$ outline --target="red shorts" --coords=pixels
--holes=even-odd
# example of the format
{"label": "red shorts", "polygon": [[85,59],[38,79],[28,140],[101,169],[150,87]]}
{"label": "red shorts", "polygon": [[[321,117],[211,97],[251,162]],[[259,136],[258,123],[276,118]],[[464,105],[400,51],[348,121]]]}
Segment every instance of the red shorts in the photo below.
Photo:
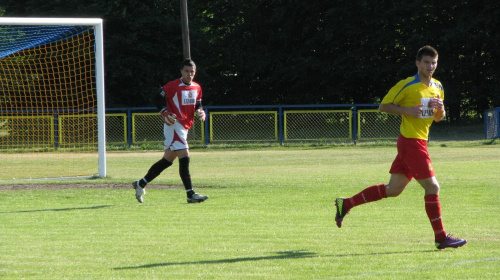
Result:
{"label": "red shorts", "polygon": [[434,176],[434,171],[430,157],[427,148],[427,141],[419,139],[405,138],[404,136],[400,135],[397,142],[397,146],[398,154],[392,164],[390,171],[390,173],[401,173],[406,175],[410,181],[412,178],[421,179],[429,178]]}

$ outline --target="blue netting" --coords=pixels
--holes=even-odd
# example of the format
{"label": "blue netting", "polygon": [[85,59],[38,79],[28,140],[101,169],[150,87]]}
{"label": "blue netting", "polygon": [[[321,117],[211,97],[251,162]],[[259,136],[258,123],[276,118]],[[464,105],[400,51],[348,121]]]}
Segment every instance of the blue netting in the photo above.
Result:
{"label": "blue netting", "polygon": [[0,58],[5,57],[17,52],[37,46],[48,44],[75,36],[94,27],[91,26],[28,26],[0,25]]}

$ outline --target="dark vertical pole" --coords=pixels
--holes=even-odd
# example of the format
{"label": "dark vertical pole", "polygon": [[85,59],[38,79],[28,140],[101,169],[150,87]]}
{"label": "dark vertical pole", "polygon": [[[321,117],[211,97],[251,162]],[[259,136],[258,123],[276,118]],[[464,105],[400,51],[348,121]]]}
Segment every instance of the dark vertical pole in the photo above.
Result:
{"label": "dark vertical pole", "polygon": [[353,132],[352,138],[355,146],[356,144],[357,146],[357,139],[359,127],[358,126],[358,111],[357,106],[353,106],[352,111],[352,121],[353,129],[352,134]]}
{"label": "dark vertical pole", "polygon": [[284,117],[283,112],[283,107],[281,106],[279,106],[278,111],[278,136],[279,144],[282,145],[283,145],[284,139],[284,131],[283,122]]}
{"label": "dark vertical pole", "polygon": [[182,34],[183,44],[183,51],[184,59],[191,59],[190,49],[189,30],[188,21],[188,17],[187,0],[182,0],[180,1],[181,11]]}

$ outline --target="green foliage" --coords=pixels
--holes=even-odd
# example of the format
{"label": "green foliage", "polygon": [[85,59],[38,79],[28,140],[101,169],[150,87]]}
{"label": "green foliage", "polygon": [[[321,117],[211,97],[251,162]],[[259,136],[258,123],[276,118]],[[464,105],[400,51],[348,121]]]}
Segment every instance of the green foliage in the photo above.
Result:
{"label": "green foliage", "polygon": [[[498,89],[494,87],[498,80],[495,67],[498,36],[491,28],[498,24],[499,12],[498,5],[487,1],[441,1],[426,5],[419,2],[377,1],[316,1],[312,3],[296,1],[242,1],[235,5],[224,0],[208,7],[211,16],[207,23],[220,28],[210,28],[210,38],[220,38],[210,49],[218,52],[206,57],[218,61],[216,72],[234,74],[225,78],[223,91],[217,91],[216,104],[229,100],[239,104],[251,104],[350,103],[376,103],[398,80],[415,74],[414,57],[418,48],[425,44],[435,45],[440,52],[440,66],[435,76],[444,83],[450,119],[454,121],[475,114],[482,114],[483,109],[500,105]],[[234,6],[241,7],[242,13],[234,13]],[[470,20],[470,13],[480,15]]]}
{"label": "green foliage", "polygon": [[[415,74],[414,57],[418,48],[426,44],[434,45],[440,53],[439,66],[435,76],[444,83],[449,121],[480,117],[485,109],[500,106],[497,69],[499,33],[494,31],[500,20],[499,3],[494,1],[443,0],[430,3],[401,1],[339,1],[323,0],[311,2],[274,0],[268,1],[219,0],[201,1],[192,0],[188,2],[191,49],[192,56],[199,66],[197,79],[204,88],[204,103],[210,105],[378,103],[388,90],[399,80]],[[132,1],[119,0],[111,1],[31,1],[3,0],[5,16],[103,17],[105,21],[105,39],[107,106],[151,106],[150,97],[159,85],[178,76],[177,64],[182,58],[182,47],[179,2],[162,0]]]}

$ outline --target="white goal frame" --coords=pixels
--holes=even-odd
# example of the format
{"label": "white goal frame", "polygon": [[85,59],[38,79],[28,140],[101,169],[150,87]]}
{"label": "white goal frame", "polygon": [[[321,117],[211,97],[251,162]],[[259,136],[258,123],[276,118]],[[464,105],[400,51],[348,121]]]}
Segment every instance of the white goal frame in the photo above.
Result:
{"label": "white goal frame", "polygon": [[105,111],[104,68],[103,32],[103,20],[99,18],[34,18],[0,17],[0,25],[52,25],[57,26],[64,25],[87,26],[94,26],[95,48],[95,64],[97,100],[98,143],[98,177],[106,177],[106,146],[105,123]]}

